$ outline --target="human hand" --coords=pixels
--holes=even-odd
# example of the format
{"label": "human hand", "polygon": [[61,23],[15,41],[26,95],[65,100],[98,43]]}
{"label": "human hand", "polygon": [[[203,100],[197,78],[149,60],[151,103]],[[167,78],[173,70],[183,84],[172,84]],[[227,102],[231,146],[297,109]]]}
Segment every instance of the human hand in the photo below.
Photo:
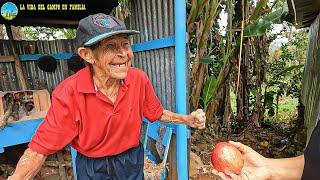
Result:
{"label": "human hand", "polygon": [[238,175],[230,172],[219,172],[215,169],[214,168],[212,172],[216,175],[220,176],[223,180],[257,180],[255,179],[263,180],[270,179],[272,174],[271,173],[269,167],[270,167],[268,163],[269,163],[268,159],[264,157],[255,151],[251,148],[239,142],[237,142],[229,141],[229,143],[233,145],[237,148],[239,149],[243,156],[244,160],[244,165],[242,169],[241,174]]}
{"label": "human hand", "polygon": [[206,118],[204,111],[201,109],[196,109],[198,110],[194,111],[190,114],[186,116],[185,123],[186,124],[191,127],[199,129],[203,129],[205,128]]}

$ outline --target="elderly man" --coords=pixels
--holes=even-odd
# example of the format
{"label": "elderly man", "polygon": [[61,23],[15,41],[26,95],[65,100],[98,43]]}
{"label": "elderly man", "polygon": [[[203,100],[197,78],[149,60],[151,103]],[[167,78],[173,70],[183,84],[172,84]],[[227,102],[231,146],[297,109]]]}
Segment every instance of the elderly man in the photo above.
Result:
{"label": "elderly man", "polygon": [[200,129],[205,128],[205,115],[202,110],[198,110],[188,115],[177,114],[164,109],[155,94],[152,86],[147,76],[142,70],[131,67],[133,54],[128,36],[139,33],[138,31],[127,30],[123,22],[113,17],[99,13],[80,20],[76,35],[76,39],[78,43],[78,54],[86,61],[87,66],[58,85],[52,94],[52,104],[44,121],[38,129],[24,154],[19,161],[15,172],[9,179],[32,179],[40,169],[47,156],[60,150],[68,144],[77,150],[77,179],[91,179],[98,180],[102,179],[129,180],[143,179],[143,173],[144,157],[143,146],[139,143],[140,131],[143,116],[152,122],[159,119],[164,122],[181,123]]}

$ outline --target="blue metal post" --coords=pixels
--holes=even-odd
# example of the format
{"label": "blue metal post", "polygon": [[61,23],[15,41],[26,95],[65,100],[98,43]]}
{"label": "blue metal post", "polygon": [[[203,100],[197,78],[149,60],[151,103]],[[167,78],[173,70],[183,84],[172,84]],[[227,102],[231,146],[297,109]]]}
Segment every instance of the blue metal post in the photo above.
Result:
{"label": "blue metal post", "polygon": [[[175,0],[174,3],[175,28],[175,56],[176,66],[175,70],[176,76],[176,109],[177,113],[183,114],[187,114],[186,107],[186,64],[186,4],[185,0]],[[188,180],[188,159],[187,152],[188,154],[187,147],[187,129],[186,125],[177,125],[177,162],[178,176],[178,180]]]}
{"label": "blue metal post", "polygon": [[71,147],[71,153],[73,166],[74,178],[76,180],[77,180],[76,164],[76,159],[77,153],[75,149]]}

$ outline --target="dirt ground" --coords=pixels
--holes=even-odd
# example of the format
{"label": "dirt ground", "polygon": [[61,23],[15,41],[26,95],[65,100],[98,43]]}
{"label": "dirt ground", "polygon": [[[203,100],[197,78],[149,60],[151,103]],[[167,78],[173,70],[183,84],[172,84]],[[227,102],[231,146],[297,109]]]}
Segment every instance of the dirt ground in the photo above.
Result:
{"label": "dirt ground", "polygon": [[[194,164],[189,167],[193,169],[193,174],[190,178],[190,180],[218,180],[219,178],[211,173],[212,168],[210,160],[212,149],[217,142],[230,140],[239,141],[251,147],[266,157],[275,158],[293,157],[302,154],[305,146],[306,137],[304,129],[297,130],[290,127],[290,124],[286,123],[279,123],[281,124],[267,125],[263,125],[259,128],[250,127],[239,133],[230,135],[228,138],[218,138],[210,135],[210,133],[205,133],[199,134],[198,131],[193,132],[191,138],[191,150],[198,159],[198,164]],[[53,180],[63,179],[74,180],[71,159],[71,155],[68,149],[67,150],[62,151],[47,158],[45,164],[35,178],[35,180]],[[5,179],[14,172],[14,168],[27,145],[24,144],[4,149],[6,153],[0,154],[0,180],[4,180]],[[151,180],[157,180],[160,174],[162,169],[161,165],[154,165],[147,159],[145,159],[145,171],[146,179]]]}
{"label": "dirt ground", "polygon": [[[37,180],[60,180],[58,179],[64,180],[69,179],[67,180],[72,180],[74,179],[73,174],[72,163],[70,151],[66,149],[48,157],[44,165],[41,169],[40,171],[34,179]],[[15,166],[26,148],[27,148],[27,144],[23,144],[21,145],[14,146],[5,149],[5,153],[0,154],[0,180],[5,179],[14,172],[15,168]]]}
{"label": "dirt ground", "polygon": [[[46,160],[43,166],[40,171],[34,179],[35,180],[73,180],[74,178],[72,166],[72,160],[70,151],[66,147],[66,149],[50,156]],[[27,147],[27,143],[22,145],[15,146],[5,149],[5,153],[0,154],[0,180],[5,180],[8,176],[13,174],[15,166],[21,156]],[[152,163],[150,160],[145,157],[145,180],[158,180],[162,172],[162,164],[157,165]]]}
{"label": "dirt ground", "polygon": [[214,137],[206,133],[198,134],[197,131],[192,134],[191,141],[191,151],[198,155],[203,163],[203,167],[197,167],[197,172],[195,176],[190,178],[196,180],[221,179],[211,174],[211,153],[213,149],[215,144],[221,141],[227,141],[229,140],[238,141],[249,146],[264,156],[270,158],[284,158],[297,156],[302,154],[304,150],[305,146],[306,138],[306,129],[301,129],[293,128],[290,123],[283,122],[278,124],[262,124],[262,127],[258,128],[253,126],[249,126],[239,133],[230,135],[230,137],[220,138]]}

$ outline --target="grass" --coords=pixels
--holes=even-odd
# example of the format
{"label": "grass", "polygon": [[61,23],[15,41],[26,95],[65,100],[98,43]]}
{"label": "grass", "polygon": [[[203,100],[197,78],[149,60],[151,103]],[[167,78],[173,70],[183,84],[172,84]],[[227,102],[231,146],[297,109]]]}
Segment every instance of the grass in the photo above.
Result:
{"label": "grass", "polygon": [[[289,96],[287,97],[282,97],[279,101],[278,113],[277,117],[275,114],[273,117],[270,117],[266,110],[265,117],[266,119],[271,121],[282,122],[289,121],[295,118],[297,114],[297,110],[296,107],[298,104],[298,99],[296,98],[292,98]],[[231,102],[231,106],[234,113],[236,113],[237,109],[236,108],[236,96],[234,92],[232,90],[230,96]]]}
{"label": "grass", "polygon": [[298,99],[296,98],[286,97],[284,97],[280,99],[279,104],[279,109],[278,116],[275,116],[271,117],[267,116],[265,117],[272,119],[270,120],[279,121],[287,121],[287,122],[295,118],[297,114],[297,110],[296,107],[298,104]]}

